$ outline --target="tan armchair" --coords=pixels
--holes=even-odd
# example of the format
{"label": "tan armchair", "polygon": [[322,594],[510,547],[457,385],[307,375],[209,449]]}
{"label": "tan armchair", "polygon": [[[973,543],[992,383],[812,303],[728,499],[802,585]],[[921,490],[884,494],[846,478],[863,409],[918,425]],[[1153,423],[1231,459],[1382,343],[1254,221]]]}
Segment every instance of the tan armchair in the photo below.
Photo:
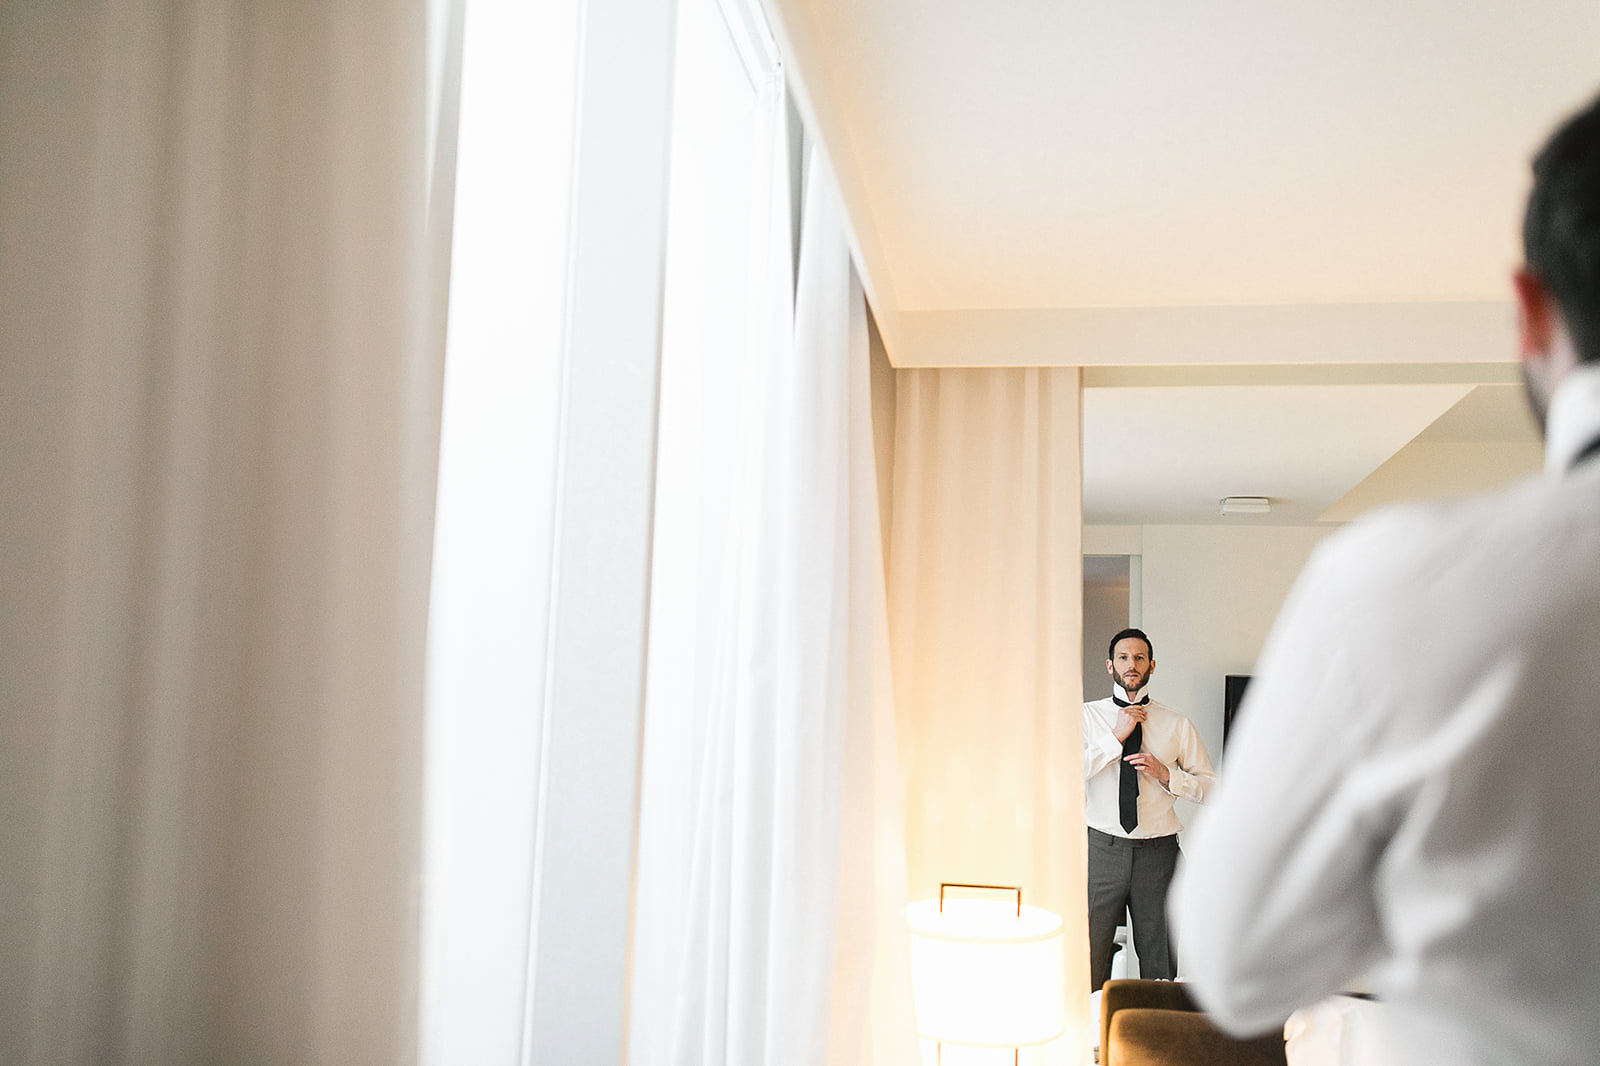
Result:
{"label": "tan armchair", "polygon": [[1282,1030],[1249,1040],[1238,1040],[1220,1031],[1201,1013],[1180,982],[1144,980],[1114,980],[1106,983],[1102,995],[1100,1066],[1287,1066]]}

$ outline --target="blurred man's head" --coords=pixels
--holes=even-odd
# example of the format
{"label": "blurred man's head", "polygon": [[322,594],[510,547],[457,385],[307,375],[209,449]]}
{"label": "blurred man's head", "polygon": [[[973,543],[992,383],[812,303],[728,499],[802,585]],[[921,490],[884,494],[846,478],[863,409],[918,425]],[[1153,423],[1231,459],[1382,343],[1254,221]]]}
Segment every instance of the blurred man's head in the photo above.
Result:
{"label": "blurred man's head", "polygon": [[1568,371],[1580,362],[1600,362],[1600,98],[1562,124],[1536,156],[1533,164],[1534,184],[1528,202],[1523,229],[1525,265],[1514,277],[1519,313],[1520,355],[1529,399],[1542,428],[1553,390]]}

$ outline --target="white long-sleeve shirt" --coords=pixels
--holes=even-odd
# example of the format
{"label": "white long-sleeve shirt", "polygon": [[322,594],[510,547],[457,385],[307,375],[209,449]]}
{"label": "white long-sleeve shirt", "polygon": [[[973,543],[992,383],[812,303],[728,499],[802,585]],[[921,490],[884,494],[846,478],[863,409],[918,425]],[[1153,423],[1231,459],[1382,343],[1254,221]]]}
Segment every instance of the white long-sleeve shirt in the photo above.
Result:
{"label": "white long-sleeve shirt", "polygon": [[1198,803],[1204,801],[1215,780],[1213,767],[1191,720],[1153,699],[1145,706],[1149,716],[1143,725],[1141,750],[1152,754],[1169,768],[1169,781],[1164,787],[1148,774],[1139,773],[1138,824],[1131,834],[1120,825],[1119,786],[1123,750],[1113,731],[1119,710],[1112,698],[1083,703],[1083,744],[1087,826],[1113,835],[1140,838],[1169,836],[1183,829],[1174,809],[1174,798],[1183,798]]}
{"label": "white long-sleeve shirt", "polygon": [[1190,833],[1171,901],[1186,977],[1200,1002],[1225,1029],[1261,1031],[1365,974],[1388,1008],[1402,1060],[1439,1066],[1579,1064],[1600,1061],[1600,793],[1593,767],[1600,750],[1600,458],[1567,470],[1578,451],[1600,432],[1600,369],[1586,367],[1565,379],[1551,406],[1546,475],[1497,493],[1447,505],[1405,507],[1359,523],[1323,543],[1296,585],[1262,653],[1230,754],[1227,778],[1215,792],[1205,822]]}

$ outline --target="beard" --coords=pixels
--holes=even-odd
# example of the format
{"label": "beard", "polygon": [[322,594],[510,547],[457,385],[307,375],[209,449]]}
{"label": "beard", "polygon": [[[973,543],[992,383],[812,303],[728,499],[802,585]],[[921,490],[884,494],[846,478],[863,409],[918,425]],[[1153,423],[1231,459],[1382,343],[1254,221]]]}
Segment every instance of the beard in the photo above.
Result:
{"label": "beard", "polygon": [[1141,674],[1136,671],[1131,672],[1131,678],[1129,675],[1117,674],[1116,681],[1123,687],[1124,691],[1131,695],[1141,690],[1147,683],[1151,672],[1147,670]]}

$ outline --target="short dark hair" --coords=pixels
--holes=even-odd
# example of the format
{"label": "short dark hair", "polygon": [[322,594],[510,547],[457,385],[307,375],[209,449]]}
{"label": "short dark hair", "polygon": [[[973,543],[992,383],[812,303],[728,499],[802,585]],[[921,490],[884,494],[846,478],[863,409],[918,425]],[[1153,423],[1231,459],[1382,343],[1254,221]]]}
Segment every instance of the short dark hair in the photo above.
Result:
{"label": "short dark hair", "polygon": [[1126,628],[1115,634],[1109,642],[1107,656],[1108,660],[1114,659],[1116,646],[1121,640],[1129,638],[1137,638],[1146,644],[1148,658],[1154,662],[1153,646],[1149,638],[1140,628]]}
{"label": "short dark hair", "polygon": [[1524,253],[1528,269],[1537,276],[1554,299],[1573,338],[1579,359],[1586,362],[1600,360],[1600,96],[1558,128],[1532,161],[1534,184],[1529,196],[1523,226]]}

